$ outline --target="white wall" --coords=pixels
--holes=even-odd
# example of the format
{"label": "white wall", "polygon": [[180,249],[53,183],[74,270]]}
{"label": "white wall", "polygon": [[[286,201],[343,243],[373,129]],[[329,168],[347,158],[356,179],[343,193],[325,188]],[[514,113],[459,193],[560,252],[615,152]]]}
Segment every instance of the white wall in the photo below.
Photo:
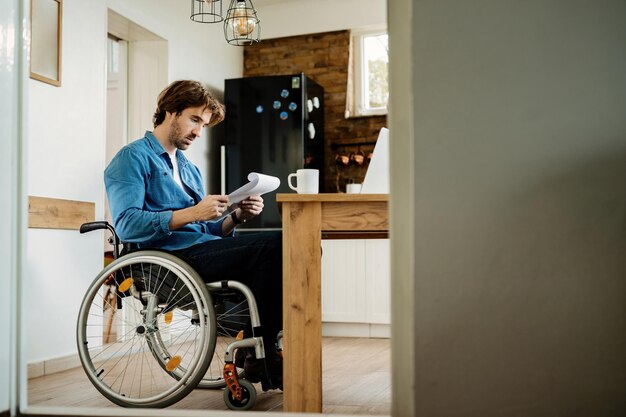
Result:
{"label": "white wall", "polygon": [[418,233],[415,229],[415,177],[414,155],[413,78],[414,64],[412,51],[413,37],[413,0],[394,0],[388,7],[389,61],[389,109],[388,122],[390,130],[390,180],[390,218],[391,298],[392,315],[391,319],[392,361],[392,415],[396,417],[413,417],[415,413],[415,397],[414,348],[416,343],[415,330],[415,265],[414,261],[415,239]]}
{"label": "white wall", "polygon": [[291,0],[283,2],[270,3],[266,5],[254,3],[258,10],[258,15],[261,22],[261,37],[267,39],[356,28],[375,25],[386,25],[387,20],[386,13],[386,0],[343,0],[339,1],[329,0],[312,1],[308,0]]}
{"label": "white wall", "polygon": [[[224,40],[221,26],[195,23],[189,19],[189,2],[174,0],[161,1],[135,0],[131,2],[120,0],[66,0],[63,4],[63,86],[58,88],[30,79],[28,153],[28,194],[58,198],[96,202],[96,219],[103,218],[105,138],[106,56],[107,6],[115,11],[169,41],[169,79],[193,78],[202,81],[218,92],[223,91],[223,79],[242,76],[242,49],[228,45]],[[75,322],[82,294],[102,265],[102,235],[96,232],[82,236],[76,231],[29,229],[28,236],[26,285],[28,362],[34,362],[75,353]],[[207,142],[197,141],[189,152],[189,157],[197,163],[203,172],[207,172]],[[152,112],[156,97],[148,105]]]}
{"label": "white wall", "polygon": [[411,141],[400,138],[404,152],[411,152],[414,167],[415,243],[415,416],[614,416],[626,414],[626,308],[626,232],[625,223],[626,193],[626,3],[622,0],[582,1],[556,0],[413,1],[412,95],[414,110],[410,124],[414,132]]}

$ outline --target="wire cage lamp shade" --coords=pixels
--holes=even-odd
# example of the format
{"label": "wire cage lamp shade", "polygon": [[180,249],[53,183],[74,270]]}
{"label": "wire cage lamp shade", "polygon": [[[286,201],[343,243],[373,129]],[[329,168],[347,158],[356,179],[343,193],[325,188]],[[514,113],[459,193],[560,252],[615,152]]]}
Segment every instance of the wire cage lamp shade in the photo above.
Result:
{"label": "wire cage lamp shade", "polygon": [[224,32],[226,40],[230,45],[243,46],[250,45],[260,41],[260,21],[257,16],[257,13],[252,4],[252,0],[231,0],[224,21]]}
{"label": "wire cage lamp shade", "polygon": [[223,21],[222,8],[222,0],[191,0],[191,11],[190,20],[201,23],[218,23]]}

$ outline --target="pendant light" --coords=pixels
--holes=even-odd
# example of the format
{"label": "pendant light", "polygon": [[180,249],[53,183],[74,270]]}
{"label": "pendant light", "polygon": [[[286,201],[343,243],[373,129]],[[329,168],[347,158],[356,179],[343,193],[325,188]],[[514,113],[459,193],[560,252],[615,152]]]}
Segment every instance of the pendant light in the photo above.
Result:
{"label": "pendant light", "polygon": [[250,45],[260,41],[260,22],[251,0],[231,0],[230,5],[226,13],[224,20],[224,32],[227,42],[232,45],[243,46]]}
{"label": "pendant light", "polygon": [[191,0],[191,13],[190,20],[201,23],[218,23],[223,21],[222,12],[222,0]]}

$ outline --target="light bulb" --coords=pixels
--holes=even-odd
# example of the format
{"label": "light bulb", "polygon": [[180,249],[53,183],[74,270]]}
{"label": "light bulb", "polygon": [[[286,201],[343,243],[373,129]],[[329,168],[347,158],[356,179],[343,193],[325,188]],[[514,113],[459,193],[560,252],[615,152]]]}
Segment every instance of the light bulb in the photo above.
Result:
{"label": "light bulb", "polygon": [[246,37],[255,30],[256,24],[256,20],[254,16],[248,14],[248,9],[246,5],[245,1],[237,1],[236,7],[232,14],[233,18],[231,22],[234,34],[238,37]]}

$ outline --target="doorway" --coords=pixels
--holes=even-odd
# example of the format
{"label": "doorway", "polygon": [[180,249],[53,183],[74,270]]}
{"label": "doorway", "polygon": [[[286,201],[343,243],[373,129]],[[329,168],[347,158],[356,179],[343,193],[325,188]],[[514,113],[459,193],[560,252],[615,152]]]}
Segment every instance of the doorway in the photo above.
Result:
{"label": "doorway", "polygon": [[[115,12],[109,9],[107,28],[106,125],[106,141],[105,164],[107,166],[120,149],[132,141],[142,136],[145,130],[151,129],[150,122],[152,108],[145,103],[154,103],[159,92],[168,81],[167,72],[168,52],[167,41]],[[115,343],[124,319],[117,316],[124,314],[126,310],[118,310],[114,291],[107,285],[104,291],[111,296],[111,302],[104,304],[103,316],[106,324],[103,329],[102,339],[104,343]],[[113,246],[110,241],[110,234],[104,233],[104,258],[103,262],[105,266],[113,260]],[[105,220],[113,225],[107,198],[105,192]],[[145,73],[151,73],[151,77],[146,77]],[[143,71],[149,67],[151,71]]]}

